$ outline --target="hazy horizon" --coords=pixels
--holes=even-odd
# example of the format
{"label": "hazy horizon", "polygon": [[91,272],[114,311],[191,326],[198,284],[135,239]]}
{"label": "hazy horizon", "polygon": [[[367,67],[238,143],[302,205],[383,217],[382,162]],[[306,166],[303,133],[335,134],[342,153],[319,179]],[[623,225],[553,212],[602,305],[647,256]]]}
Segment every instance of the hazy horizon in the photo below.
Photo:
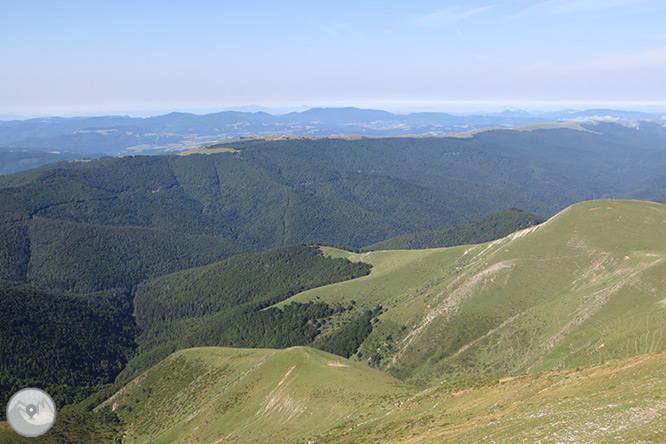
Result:
{"label": "hazy horizon", "polygon": [[499,113],[506,111],[525,112],[537,114],[567,111],[583,111],[595,109],[607,109],[655,114],[663,114],[666,118],[666,103],[617,103],[613,102],[585,103],[550,102],[524,102],[520,103],[500,102],[477,102],[433,103],[420,104],[416,103],[327,103],[312,105],[305,104],[301,105],[277,104],[266,105],[256,104],[248,104],[233,106],[203,107],[175,107],[156,109],[141,109],[123,108],[100,110],[92,109],[64,110],[56,108],[32,113],[22,113],[0,112],[0,121],[23,120],[38,118],[60,117],[65,118],[78,117],[125,116],[140,118],[159,116],[175,112],[200,115],[228,111],[251,112],[264,112],[275,115],[286,114],[292,112],[300,112],[315,108],[352,108],[387,111],[396,114],[406,114],[422,112],[434,112],[458,115],[479,115]]}
{"label": "hazy horizon", "polygon": [[292,0],[276,3],[259,0],[249,3],[152,1],[140,2],[34,1],[5,3],[0,20],[0,46],[5,64],[0,74],[0,116],[26,117],[122,114],[145,116],[173,111],[208,112],[253,104],[274,108],[351,106],[400,112],[435,111],[454,113],[493,112],[509,109],[552,111],[558,109],[616,108],[666,113],[666,36],[663,25],[666,3],[655,0],[545,0],[440,2],[432,0],[411,4],[372,1],[323,3]]}

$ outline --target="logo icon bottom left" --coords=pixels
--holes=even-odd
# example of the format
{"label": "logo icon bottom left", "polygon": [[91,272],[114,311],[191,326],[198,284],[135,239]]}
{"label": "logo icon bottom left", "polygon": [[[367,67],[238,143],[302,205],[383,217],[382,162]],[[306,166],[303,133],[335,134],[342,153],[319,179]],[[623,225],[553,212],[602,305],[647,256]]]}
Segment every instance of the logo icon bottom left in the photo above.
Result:
{"label": "logo icon bottom left", "polygon": [[16,433],[26,437],[36,437],[44,434],[50,429],[55,421],[56,415],[56,410],[54,400],[45,392],[36,388],[26,388],[15,393],[11,398],[7,406],[7,420],[9,424]]}

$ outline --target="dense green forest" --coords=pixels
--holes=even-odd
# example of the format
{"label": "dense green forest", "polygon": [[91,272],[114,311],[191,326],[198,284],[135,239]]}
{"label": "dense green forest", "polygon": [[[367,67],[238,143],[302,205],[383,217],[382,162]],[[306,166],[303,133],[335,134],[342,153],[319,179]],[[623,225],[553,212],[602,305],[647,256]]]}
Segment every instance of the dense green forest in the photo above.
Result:
{"label": "dense green forest", "polygon": [[282,140],[245,139],[216,146],[189,156],[169,156],[106,158],[84,162],[63,162],[0,178],[0,278],[70,291],[87,292],[119,287],[129,288],[148,278],[246,253],[297,243],[329,242],[360,247],[408,233],[446,229],[512,206],[546,217],[577,201],[607,196],[620,197],[640,191],[643,199],[663,191],[663,172],[666,168],[662,140],[658,135],[617,126],[598,125],[588,132],[574,130],[486,131],[469,138],[309,138]]}
{"label": "dense green forest", "polygon": [[372,322],[381,312],[382,307],[378,306],[373,310],[367,310],[332,333],[328,335],[324,335],[320,336],[313,342],[312,346],[320,349],[343,357],[348,358],[357,352],[359,347],[373,330]]}
{"label": "dense green forest", "polygon": [[297,292],[314,287],[367,274],[370,266],[363,263],[352,263],[343,259],[325,258],[318,248],[301,245],[294,245],[260,253],[239,255],[224,261],[207,266],[186,270],[144,282],[137,287],[134,300],[137,322],[140,327],[146,330],[161,322],[170,322],[184,318],[201,317],[226,309],[272,295]]}
{"label": "dense green forest", "polygon": [[11,394],[22,388],[36,386],[47,390],[58,406],[81,400],[113,381],[118,373],[122,370],[136,347],[135,338],[137,331],[128,294],[116,291],[109,291],[88,295],[75,295],[44,291],[3,282],[0,286],[0,342],[0,402],[7,403]]}
{"label": "dense green forest", "polygon": [[[110,288],[121,288],[128,289],[145,279],[155,277],[178,270],[206,264],[226,257],[240,250],[231,241],[220,237],[187,235],[164,230],[140,227],[106,227],[98,225],[55,220],[36,217],[23,225],[29,245],[23,239],[24,253],[17,249],[14,254],[20,253],[22,258],[14,258],[21,265],[14,268],[14,273],[8,273],[7,279],[24,280],[36,286],[78,292],[97,291]],[[7,231],[0,230],[0,234],[11,238],[22,226],[6,224]],[[21,236],[12,237],[12,243],[22,242]]]}
{"label": "dense green forest", "polygon": [[410,249],[421,249],[447,247],[459,245],[483,243],[504,237],[518,230],[542,223],[544,219],[536,215],[514,208],[489,215],[465,224],[448,229],[414,233],[403,235],[365,247],[365,251],[377,250]]}

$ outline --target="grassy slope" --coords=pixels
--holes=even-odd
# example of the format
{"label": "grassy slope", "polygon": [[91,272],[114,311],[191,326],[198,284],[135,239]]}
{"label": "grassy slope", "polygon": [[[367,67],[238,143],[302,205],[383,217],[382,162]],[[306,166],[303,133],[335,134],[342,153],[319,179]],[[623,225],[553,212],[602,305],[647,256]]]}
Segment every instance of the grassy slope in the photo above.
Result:
{"label": "grassy slope", "polygon": [[[111,407],[127,422],[125,442],[179,442],[226,443],[230,442],[313,443],[340,443],[543,442],[663,442],[666,432],[662,417],[666,412],[666,372],[666,353],[651,354],[611,361],[601,365],[505,378],[489,377],[454,381],[422,390],[408,386],[363,365],[311,349],[299,347],[280,351],[209,348],[190,349],[176,353],[128,385],[104,405]],[[6,423],[0,423],[0,443],[30,442],[41,443],[82,442],[87,440],[66,441],[63,436],[81,436],[88,426],[57,422],[54,430],[37,439],[21,438],[12,433]]]}
{"label": "grassy slope", "polygon": [[358,303],[360,308],[371,308],[378,304],[388,307],[395,306],[438,279],[443,271],[451,267],[466,247],[459,247],[422,250],[396,250],[359,253],[352,253],[330,247],[322,247],[323,253],[336,257],[344,257],[352,261],[360,261],[370,263],[373,267],[369,275],[350,281],[338,283],[303,292],[278,305],[285,305],[293,301],[302,302],[319,299],[329,302],[338,302],[346,304],[354,300]]}
{"label": "grassy slope", "polygon": [[374,413],[363,418],[342,424],[331,432],[312,440],[312,444],[337,443],[398,443],[402,444],[455,442],[460,443],[485,442],[504,443],[528,442],[551,443],[574,442],[584,443],[617,442],[651,443],[664,442],[666,434],[663,418],[666,413],[666,373],[662,370],[666,364],[666,352],[623,359],[583,369],[536,373],[511,379],[488,379],[430,388],[391,411]]}
{"label": "grassy slope", "polygon": [[0,422],[0,444],[65,444],[80,443],[84,444],[97,443],[116,443],[115,439],[121,432],[122,423],[116,418],[108,420],[114,416],[108,410],[104,412],[91,412],[87,413],[59,410],[57,412],[56,421],[48,432],[42,436],[33,438],[23,437],[14,432],[6,421]]}
{"label": "grassy slope", "polygon": [[362,301],[358,308],[379,303],[387,309],[361,348],[358,358],[373,360],[390,373],[404,380],[423,383],[469,375],[506,375],[600,363],[610,359],[628,357],[666,349],[663,333],[666,322],[666,311],[663,306],[666,269],[666,206],[646,202],[601,200],[574,205],[544,224],[487,244],[440,249],[407,251],[381,251],[348,255],[352,259],[368,261],[376,265],[370,275],[356,280],[304,292],[288,300]]}
{"label": "grassy slope", "polygon": [[415,394],[416,390],[374,369],[310,348],[297,347],[284,350],[207,348],[189,349],[175,353],[133,381],[107,402],[121,418],[127,421],[127,443],[222,442],[262,443],[269,442],[300,442],[313,435],[325,432],[333,427],[362,413],[381,411]]}

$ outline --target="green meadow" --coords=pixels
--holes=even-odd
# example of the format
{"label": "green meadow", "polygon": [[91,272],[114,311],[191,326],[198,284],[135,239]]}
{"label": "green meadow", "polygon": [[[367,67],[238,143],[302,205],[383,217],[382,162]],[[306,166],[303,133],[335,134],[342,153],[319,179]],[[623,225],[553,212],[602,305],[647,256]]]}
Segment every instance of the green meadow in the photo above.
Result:
{"label": "green meadow", "polygon": [[125,443],[223,442],[263,443],[268,442],[298,442],[368,412],[382,411],[417,394],[414,388],[375,369],[312,348],[296,347],[283,350],[211,348],[189,349],[175,353],[134,380],[100,407],[110,406],[128,425]]}

